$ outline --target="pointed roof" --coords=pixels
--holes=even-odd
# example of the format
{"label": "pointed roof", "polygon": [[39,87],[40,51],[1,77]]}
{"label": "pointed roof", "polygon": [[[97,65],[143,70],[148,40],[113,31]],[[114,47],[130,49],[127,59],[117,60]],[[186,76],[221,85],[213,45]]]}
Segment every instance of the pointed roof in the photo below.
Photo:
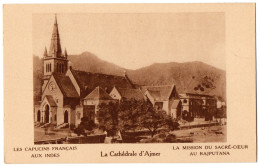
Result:
{"label": "pointed roof", "polygon": [[[81,90],[81,97],[85,97],[88,94],[98,86],[99,86],[109,92],[113,89],[114,86],[122,88],[133,88],[132,86],[126,78],[122,76],[110,75],[105,74],[88,72],[71,69],[71,71],[75,79]],[[87,86],[88,88],[86,89],[85,87]]]}
{"label": "pointed roof", "polygon": [[47,57],[48,55],[46,45],[45,48],[44,52],[43,57]]}
{"label": "pointed roof", "polygon": [[69,76],[54,74],[53,75],[53,76],[55,79],[58,85],[64,96],[65,97],[76,98],[80,97],[79,96],[76,90],[69,77]]}
{"label": "pointed roof", "polygon": [[97,87],[88,95],[83,99],[90,100],[112,100],[114,99],[110,96],[109,95],[104,89],[98,86],[99,87]]}
{"label": "pointed roof", "polygon": [[176,85],[162,85],[160,86],[142,86],[142,88],[141,89],[144,94],[147,92],[149,92],[149,94],[153,97],[155,101],[162,101],[169,100],[170,97],[175,86]]}
{"label": "pointed roof", "polygon": [[55,17],[53,29],[51,41],[49,52],[49,56],[52,57],[56,58],[60,58],[62,53],[59,34],[57,20],[56,14]]}
{"label": "pointed roof", "polygon": [[144,100],[144,96],[141,91],[140,89],[136,89],[122,88],[117,88],[115,87],[120,94],[122,98],[124,98],[128,100],[132,99],[139,100]]}
{"label": "pointed roof", "polygon": [[67,56],[68,57],[66,48],[65,48],[64,52],[64,56],[67,60]]}
{"label": "pointed roof", "polygon": [[124,71],[124,76],[125,78],[129,83],[132,87],[132,88],[136,88],[132,81],[131,81],[127,75],[126,71]]}

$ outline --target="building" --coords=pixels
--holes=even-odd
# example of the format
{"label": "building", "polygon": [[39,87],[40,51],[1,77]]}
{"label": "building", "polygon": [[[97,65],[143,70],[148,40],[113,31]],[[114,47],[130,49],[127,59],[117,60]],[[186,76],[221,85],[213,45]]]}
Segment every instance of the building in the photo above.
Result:
{"label": "building", "polygon": [[45,47],[43,58],[43,62],[44,66],[42,92],[41,100],[34,105],[34,121],[39,123],[48,125],[51,124],[58,128],[72,124],[76,126],[80,123],[81,118],[97,111],[97,104],[100,103],[114,100],[108,94],[114,87],[130,89],[136,88],[127,75],[121,76],[110,75],[95,73],[81,71],[72,69],[69,65],[68,60],[68,55],[66,49],[62,52],[56,15],[55,18],[49,50],[49,53]]}
{"label": "building", "polygon": [[189,93],[184,93],[179,95],[182,103],[182,118],[185,119],[189,116],[193,118],[205,118],[205,120],[212,120],[212,117],[215,110],[216,112],[217,105],[217,101],[215,97],[210,95],[205,94]]}
{"label": "building", "polygon": [[[84,116],[89,116],[91,120],[92,120],[96,123],[98,123],[97,118],[94,116],[98,113],[99,109],[98,105],[105,103],[103,104],[108,104],[109,102],[113,102],[117,101],[115,100],[102,88],[98,86],[88,95],[84,98],[84,102],[83,104],[84,106],[82,114]],[[79,116],[80,118],[82,117],[80,116]]]}
{"label": "building", "polygon": [[181,115],[181,102],[178,95],[177,90],[175,85],[162,85],[160,86],[142,86],[141,89],[143,93],[146,97],[153,105],[156,109],[166,111],[168,115],[169,115],[173,118],[179,118]]}
{"label": "building", "polygon": [[136,89],[122,88],[114,87],[111,91],[109,95],[114,99],[118,100],[119,101],[125,100],[129,100],[133,99],[138,101],[143,100],[145,100],[145,98],[141,90],[140,89]]}

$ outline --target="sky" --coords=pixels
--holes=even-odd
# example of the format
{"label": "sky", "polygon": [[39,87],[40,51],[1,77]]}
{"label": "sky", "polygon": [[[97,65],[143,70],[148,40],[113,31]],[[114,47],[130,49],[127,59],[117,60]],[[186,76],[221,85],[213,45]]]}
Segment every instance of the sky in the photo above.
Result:
{"label": "sky", "polygon": [[[60,35],[62,49],[66,48],[69,55],[76,55],[86,51],[90,52],[96,55],[101,59],[115,64],[128,69],[136,69],[150,65],[154,63],[181,62],[200,61],[216,67],[225,70],[225,13],[213,13],[208,13],[118,13],[99,13],[77,14],[69,14],[57,13],[57,17]],[[33,14],[33,54],[42,57],[46,45],[48,51],[49,50],[54,19],[54,14]]]}

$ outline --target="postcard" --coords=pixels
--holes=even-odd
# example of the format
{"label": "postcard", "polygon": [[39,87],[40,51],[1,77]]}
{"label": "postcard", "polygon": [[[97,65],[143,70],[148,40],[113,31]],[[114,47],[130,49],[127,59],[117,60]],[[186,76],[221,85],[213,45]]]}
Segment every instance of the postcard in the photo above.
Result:
{"label": "postcard", "polygon": [[255,4],[251,3],[215,4],[52,4],[4,5],[4,145],[4,157],[6,163],[164,163],[256,162],[256,89]]}

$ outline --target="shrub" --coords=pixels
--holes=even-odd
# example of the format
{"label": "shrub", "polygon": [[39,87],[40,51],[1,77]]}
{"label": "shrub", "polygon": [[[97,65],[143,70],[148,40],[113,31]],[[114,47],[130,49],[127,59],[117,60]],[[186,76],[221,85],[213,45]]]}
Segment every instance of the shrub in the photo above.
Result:
{"label": "shrub", "polygon": [[74,133],[76,133],[79,137],[82,133],[84,136],[85,132],[85,131],[83,127],[80,126],[74,129]]}
{"label": "shrub", "polygon": [[164,140],[165,143],[172,143],[176,142],[176,135],[173,134],[169,134]]}
{"label": "shrub", "polygon": [[75,129],[75,125],[74,124],[70,124],[70,129],[73,130]]}

